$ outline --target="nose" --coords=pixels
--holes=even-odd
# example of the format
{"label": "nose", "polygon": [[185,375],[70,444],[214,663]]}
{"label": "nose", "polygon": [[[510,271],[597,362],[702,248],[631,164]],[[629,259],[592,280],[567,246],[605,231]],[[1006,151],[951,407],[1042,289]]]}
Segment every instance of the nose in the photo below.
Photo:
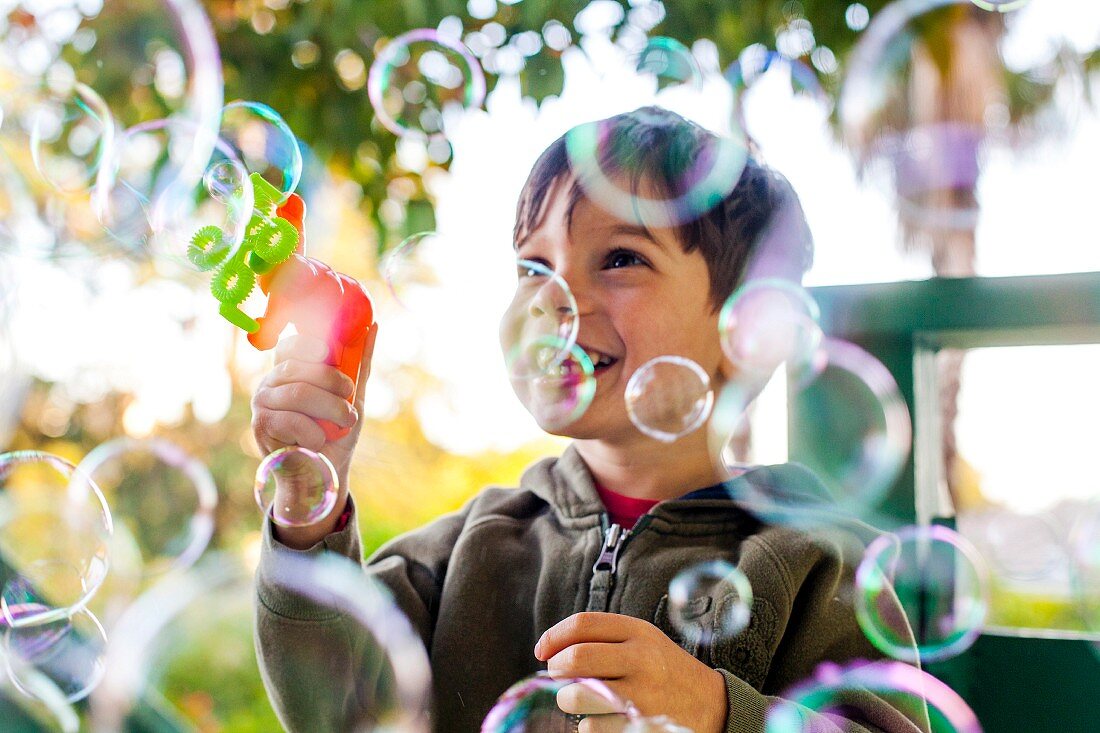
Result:
{"label": "nose", "polygon": [[577,315],[577,303],[571,291],[562,287],[561,282],[556,279],[548,279],[531,298],[528,308],[528,312],[532,318],[541,318],[551,316],[561,319]]}

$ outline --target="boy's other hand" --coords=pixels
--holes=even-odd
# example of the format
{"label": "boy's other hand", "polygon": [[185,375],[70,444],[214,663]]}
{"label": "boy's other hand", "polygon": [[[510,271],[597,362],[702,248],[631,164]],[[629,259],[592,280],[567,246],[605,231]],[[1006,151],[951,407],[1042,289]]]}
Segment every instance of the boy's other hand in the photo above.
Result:
{"label": "boy's other hand", "polygon": [[[643,620],[619,614],[584,612],[568,617],[546,631],[535,646],[535,657],[546,663],[552,678],[588,677],[603,680],[623,701],[631,703],[645,716],[664,715],[698,733],[721,733],[726,726],[727,704],[725,679],[717,670],[711,669],[678,646],[658,628]],[[599,715],[607,710],[586,709],[586,701],[559,694],[559,704],[566,713]],[[598,717],[583,721],[597,723],[596,731],[605,727]]]}
{"label": "boy's other hand", "polygon": [[[328,348],[324,341],[304,335],[296,335],[281,340],[276,347],[274,366],[261,382],[252,399],[252,429],[259,448],[265,455],[284,446],[296,445],[324,454],[334,464],[340,488],[336,505],[331,513],[316,525],[304,527],[277,527],[276,535],[281,542],[295,549],[307,549],[333,531],[346,506],[347,488],[351,458],[361,430],[359,414],[362,410],[378,328],[375,322],[369,331],[356,385],[336,367],[325,364]],[[328,442],[316,419],[326,419],[352,430],[336,441]]]}

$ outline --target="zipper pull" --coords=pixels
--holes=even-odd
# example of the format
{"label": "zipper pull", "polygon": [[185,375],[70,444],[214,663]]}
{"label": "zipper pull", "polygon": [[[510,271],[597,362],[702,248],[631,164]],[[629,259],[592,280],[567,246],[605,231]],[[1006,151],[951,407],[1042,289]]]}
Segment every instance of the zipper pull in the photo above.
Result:
{"label": "zipper pull", "polygon": [[593,572],[608,571],[614,574],[617,570],[618,559],[623,545],[630,534],[630,530],[624,531],[618,523],[612,523],[608,530],[602,550],[593,568]]}

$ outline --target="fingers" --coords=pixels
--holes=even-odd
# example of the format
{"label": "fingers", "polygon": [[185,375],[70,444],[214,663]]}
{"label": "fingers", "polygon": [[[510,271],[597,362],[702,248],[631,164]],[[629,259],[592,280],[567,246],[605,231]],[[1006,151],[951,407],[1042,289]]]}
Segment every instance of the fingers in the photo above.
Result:
{"label": "fingers", "polygon": [[276,364],[280,363],[289,359],[294,359],[307,362],[324,363],[328,355],[328,346],[323,340],[303,334],[297,334],[280,340],[275,349],[275,360]]}
{"label": "fingers", "polygon": [[266,387],[258,390],[254,402],[254,407],[262,410],[285,411],[297,413],[313,418],[328,420],[342,427],[351,427],[356,423],[357,415],[354,407],[343,398],[331,392],[306,382],[295,382],[273,387]]}
{"label": "fingers", "polygon": [[366,344],[364,350],[359,372],[359,376],[356,386],[356,391],[354,400],[354,404],[357,410],[361,411],[364,405],[366,385],[370,374],[372,361],[378,329],[378,323],[374,322],[369,329]]}
{"label": "fingers", "polygon": [[281,447],[292,445],[298,445],[318,453],[325,445],[326,439],[323,431],[314,420],[298,412],[282,411],[254,408],[252,426],[254,434],[261,449],[268,453]]}
{"label": "fingers", "polygon": [[550,658],[547,664],[550,675],[556,679],[578,677],[602,679],[618,679],[630,672],[624,656],[626,650],[623,643],[593,643],[589,642],[570,645]]}
{"label": "fingers", "polygon": [[577,729],[579,733],[623,733],[628,729],[629,721],[625,715],[619,714],[608,714],[602,715],[589,716],[580,721]]}
{"label": "fingers", "polygon": [[322,363],[292,359],[288,359],[277,364],[265,381],[265,387],[272,388],[299,383],[307,383],[342,399],[349,399],[355,390],[355,383],[336,368]]}
{"label": "fingers", "polygon": [[546,631],[535,646],[534,655],[541,661],[546,661],[567,647],[584,642],[601,642],[614,643],[626,641],[637,629],[638,619],[618,614],[591,612],[581,612],[568,617]]}
{"label": "fingers", "polygon": [[556,694],[556,702],[559,709],[568,714],[581,715],[600,715],[625,712],[625,704],[621,701],[603,684],[594,680],[583,680],[563,686]]}

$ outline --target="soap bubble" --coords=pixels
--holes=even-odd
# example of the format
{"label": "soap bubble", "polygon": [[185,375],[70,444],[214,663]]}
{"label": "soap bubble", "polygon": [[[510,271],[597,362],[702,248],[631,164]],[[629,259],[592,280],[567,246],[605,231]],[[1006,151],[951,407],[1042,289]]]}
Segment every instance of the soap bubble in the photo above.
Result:
{"label": "soap bubble", "polygon": [[549,366],[567,359],[575,346],[579,327],[577,303],[566,281],[559,275],[540,263],[520,258],[517,262],[518,284],[510,302],[501,320],[499,334],[508,372],[513,379],[527,379],[543,375]]}
{"label": "soap bubble", "polygon": [[877,648],[894,658],[913,663],[943,660],[956,655],[968,648],[981,632],[988,612],[989,576],[984,560],[970,542],[944,525],[906,527],[893,534],[882,535],[869,545],[856,573],[857,600],[856,615],[861,627]]}
{"label": "soap bubble", "polygon": [[800,446],[799,460],[818,476],[832,495],[835,509],[863,519],[869,519],[904,467],[911,447],[912,431],[908,407],[889,371],[881,362],[853,343],[826,337],[812,359],[812,372],[797,375],[797,392],[790,415],[792,441]]}
{"label": "soap bubble", "polygon": [[910,665],[895,661],[864,662],[859,660],[842,667],[830,662],[819,664],[812,677],[785,691],[769,709],[766,720],[765,733],[798,733],[815,724],[807,719],[807,710],[822,716],[833,714],[850,719],[854,713],[861,718],[859,699],[870,699],[874,705],[883,705],[882,699],[889,700],[892,707],[911,721],[915,728],[925,730],[929,713],[936,724],[933,729],[939,733],[981,733],[982,729],[976,716],[963,699],[946,684],[930,674]]}
{"label": "soap bubble", "polygon": [[97,215],[114,237],[133,253],[145,253],[163,265],[173,265],[187,272],[195,272],[197,267],[189,255],[194,247],[200,247],[212,264],[229,259],[240,248],[253,207],[253,189],[244,167],[228,144],[217,138],[214,142],[214,152],[194,177],[184,167],[190,164],[188,147],[196,144],[205,133],[189,123],[167,118],[139,124],[124,131],[119,137],[115,152],[113,186],[97,192]]}
{"label": "soap bubble", "polygon": [[443,286],[448,277],[444,264],[453,245],[448,239],[433,231],[426,231],[412,234],[383,256],[378,269],[395,301],[403,308],[413,311],[436,304],[430,300],[432,292]]}
{"label": "soap bubble", "polygon": [[[275,653],[260,641],[259,651],[253,642],[253,629],[257,592],[252,571],[231,557],[213,554],[182,573],[164,576],[129,607],[114,626],[105,661],[106,674],[90,698],[91,729],[105,733],[134,728],[147,712],[145,700],[156,698],[184,730],[228,729],[245,715],[262,731],[282,728],[273,710],[256,702],[264,699],[257,655]],[[430,672],[422,643],[386,591],[364,574],[358,563],[334,555],[302,556],[284,553],[270,566],[262,567],[261,599],[289,615],[293,613],[263,593],[292,598],[322,618],[330,618],[339,641],[319,627],[314,634],[289,634],[293,649],[283,649],[300,689],[319,718],[333,722],[334,729],[362,731],[391,730],[427,733],[426,714],[430,691]],[[279,624],[279,616],[273,613],[271,623]]]}
{"label": "soap bubble", "polygon": [[514,684],[500,696],[481,724],[481,733],[550,733],[554,731],[573,730],[581,716],[572,713],[583,713],[594,716],[601,715],[626,714],[630,709],[629,704],[621,700],[600,680],[581,678],[553,679],[544,671]]}
{"label": "soap bubble", "polygon": [[477,59],[460,41],[440,34],[435,29],[416,29],[396,37],[381,50],[370,67],[367,84],[368,95],[378,122],[398,136],[414,135],[429,137],[443,135],[445,126],[445,118],[449,111],[480,107],[486,94],[485,78]]}
{"label": "soap bubble", "polygon": [[[787,96],[793,94],[809,100],[822,110],[827,111],[830,105],[829,98],[820,84],[816,71],[799,60],[767,48],[760,44],[752,44],[743,49],[736,60],[725,70],[724,76],[733,94],[733,125],[738,129],[752,131],[754,125],[774,124],[774,115],[788,115],[796,113],[796,109],[766,110],[758,109],[758,100],[771,100],[777,96],[763,92],[764,87],[774,81],[789,90]],[[768,123],[769,112],[773,117],[773,121]]]}
{"label": "soap bubble", "polygon": [[544,336],[530,343],[529,350],[534,356],[530,360],[530,364],[521,369],[515,368],[515,364],[526,357],[517,356],[514,351],[505,355],[512,372],[510,380],[514,392],[542,429],[552,433],[565,428],[580,419],[589,407],[596,393],[597,385],[594,366],[584,349],[575,344],[562,355],[565,341],[553,336]]}
{"label": "soap bubble", "polygon": [[1056,520],[1048,514],[1030,514],[989,507],[985,509],[969,509],[957,516],[959,532],[972,541],[998,577],[1024,581],[1051,580],[1064,573],[1067,557],[1064,538]]}
{"label": "soap bubble", "polygon": [[275,524],[286,527],[310,526],[326,518],[335,507],[339,493],[339,481],[334,467],[325,455],[299,446],[287,446],[274,451],[264,458],[257,470],[254,487],[256,501],[265,515],[270,515]]}
{"label": "soap bubble", "polygon": [[50,679],[17,656],[6,653],[4,644],[0,641],[0,704],[4,705],[9,719],[14,725],[25,724],[30,725],[32,730],[48,733],[78,733],[81,729],[81,721],[75,709],[66,696]]}
{"label": "soap bubble", "polygon": [[736,186],[747,160],[747,149],[741,140],[730,138],[715,138],[704,144],[698,155],[688,159],[663,161],[670,170],[668,191],[641,176],[637,149],[613,121],[603,120],[579,125],[566,132],[565,139],[570,165],[587,198],[621,220],[653,228],[677,226],[697,219],[718,205]]}
{"label": "soap bubble", "polygon": [[[68,702],[76,702],[88,696],[100,681],[104,671],[103,660],[107,639],[104,629],[94,614],[86,609],[82,609],[62,619],[28,625],[14,624],[3,631],[3,640],[9,674],[14,685],[26,695],[36,696],[36,676],[41,675],[48,679],[65,697]],[[45,609],[26,608],[28,615],[35,616]],[[17,619],[21,609],[14,609]]]}
{"label": "soap bubble", "polygon": [[671,443],[698,429],[709,416],[714,401],[709,377],[703,368],[693,361],[684,357],[665,355],[650,360],[637,369],[628,381],[625,392],[625,404],[631,422],[643,433],[662,442]]}
{"label": "soap bubble", "polygon": [[688,640],[695,644],[710,646],[718,640],[733,638],[746,628],[750,620],[753,601],[753,594],[749,581],[742,571],[725,560],[713,560],[697,564],[679,573],[670,583],[668,592],[669,616],[674,627]]}
{"label": "soap bubble", "polygon": [[16,451],[0,454],[0,554],[11,572],[0,591],[0,610],[7,625],[26,626],[64,619],[86,606],[104,581],[107,571],[114,525],[107,503],[99,489],[92,482],[84,500],[77,500],[68,493],[68,486],[77,471],[74,465],[60,457],[37,451]]}
{"label": "soap bubble", "polygon": [[753,379],[766,379],[782,364],[796,371],[806,369],[820,345],[823,335],[819,325],[820,313],[817,304],[803,288],[787,280],[769,278],[750,281],[731,294],[722,307],[719,318],[719,335],[721,348],[741,376]]}
{"label": "soap bubble", "polygon": [[1074,596],[1086,628],[1095,632],[1100,631],[1100,504],[1093,504],[1078,516],[1070,533],[1069,546],[1071,561],[1071,574]]}
{"label": "soap bubble", "polygon": [[242,161],[248,173],[258,173],[281,192],[284,197],[295,191],[302,175],[303,160],[298,140],[285,121],[276,111],[267,105],[252,101],[234,101],[223,108],[219,137],[233,149],[236,159]]}
{"label": "soap bubble", "polygon": [[212,476],[206,466],[173,442],[162,439],[136,439],[123,437],[106,442],[92,450],[79,464],[69,491],[80,500],[85,496],[92,481],[103,492],[112,508],[115,522],[125,527],[139,549],[144,575],[152,575],[189,566],[204,552],[213,534],[217,492]]}
{"label": "soap bubble", "polygon": [[1019,8],[1031,1],[1029,0],[970,0],[977,6],[985,10],[1000,12],[1008,12]]}
{"label": "soap bubble", "polygon": [[115,131],[115,121],[106,103],[94,90],[83,84],[75,83],[70,91],[51,94],[37,106],[31,122],[30,141],[32,160],[41,177],[57,190],[64,193],[76,193],[88,191],[96,181],[101,164],[113,154]]}
{"label": "soap bubble", "polygon": [[690,50],[677,40],[665,37],[650,38],[636,58],[636,69],[639,74],[651,75],[655,77],[659,88],[674,85],[690,85],[697,89],[701,88],[703,80],[702,73]]}

